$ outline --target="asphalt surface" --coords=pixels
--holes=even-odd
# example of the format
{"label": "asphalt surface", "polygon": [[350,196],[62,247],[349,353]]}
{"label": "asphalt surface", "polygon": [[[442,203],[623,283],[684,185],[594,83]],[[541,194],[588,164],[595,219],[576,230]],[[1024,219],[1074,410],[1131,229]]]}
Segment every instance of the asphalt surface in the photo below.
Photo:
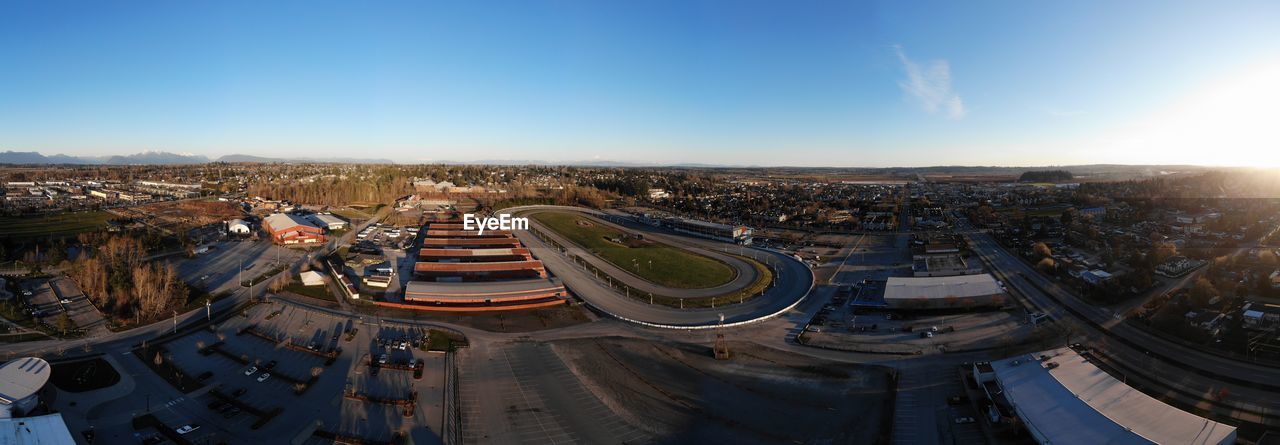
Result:
{"label": "asphalt surface", "polygon": [[[567,254],[584,259],[616,281],[620,281],[635,289],[659,295],[689,299],[714,297],[726,294],[748,287],[757,279],[759,274],[755,267],[739,258],[727,254],[725,250],[713,250],[689,246],[682,237],[659,235],[654,230],[646,233],[646,239],[680,247],[704,256],[715,259],[735,269],[735,278],[726,283],[708,288],[674,288],[657,284],[635,275],[633,271],[618,267],[614,264],[579,246],[531,218],[530,225],[540,230],[566,248]],[[599,213],[578,208],[577,213],[587,216],[594,223],[614,228],[626,232],[631,232],[648,226],[638,225],[620,225],[611,220],[607,221],[599,217]],[[741,246],[732,246],[727,252],[737,253]],[[530,216],[540,212],[522,212],[522,215]]]}
{"label": "asphalt surface", "polygon": [[1056,320],[1084,319],[1082,335],[1069,341],[1093,343],[1104,360],[1129,373],[1152,378],[1150,383],[1166,386],[1173,396],[1181,398],[1187,403],[1202,404],[1214,394],[1224,394],[1216,404],[1231,408],[1258,412],[1262,417],[1250,420],[1280,425],[1275,415],[1280,412],[1274,402],[1280,399],[1280,369],[1233,360],[1182,346],[1124,322],[1122,315],[1093,305],[1071,294],[1001,247],[987,234],[974,231],[969,234],[974,249],[994,267],[1007,284],[1025,296],[1030,303]]}
{"label": "asphalt surface", "polygon": [[[755,321],[777,315],[794,305],[808,294],[814,283],[812,271],[804,264],[783,253],[755,248],[744,248],[741,254],[761,262],[776,270],[775,285],[765,291],[763,295],[738,304],[715,308],[683,309],[653,304],[620,294],[580,267],[573,265],[572,260],[526,231],[515,231],[516,236],[530,248],[535,257],[543,261],[546,268],[562,280],[571,291],[589,305],[612,316],[641,324],[678,328],[710,327],[721,323],[728,324]],[[678,241],[682,245],[706,249],[737,248],[736,245],[710,240],[681,236]],[[573,207],[547,206],[527,206],[505,210],[516,213],[537,210],[579,210]],[[652,227],[638,225],[631,230],[644,231],[646,235],[665,236]]]}

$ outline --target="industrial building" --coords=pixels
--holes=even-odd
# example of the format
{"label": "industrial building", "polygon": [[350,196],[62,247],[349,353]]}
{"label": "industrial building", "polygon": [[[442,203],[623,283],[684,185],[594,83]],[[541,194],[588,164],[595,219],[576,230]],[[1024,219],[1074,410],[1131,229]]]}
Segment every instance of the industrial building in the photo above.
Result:
{"label": "industrial building", "polygon": [[227,222],[228,232],[232,234],[243,235],[247,235],[251,233],[252,229],[243,219],[233,219]]}
{"label": "industrial building", "polygon": [[282,213],[276,213],[264,218],[264,227],[270,234],[274,243],[287,245],[298,244],[316,244],[324,242],[325,238],[321,228],[311,224],[308,220],[298,216]]}
{"label": "industrial building", "polygon": [[533,259],[529,249],[525,248],[464,249],[429,249],[423,248],[418,251],[418,261],[455,262],[478,262],[501,261],[528,261]]}
{"label": "industrial building", "polygon": [[0,444],[58,445],[75,445],[76,443],[60,413],[39,416],[16,418],[0,418]]}
{"label": "industrial building", "polygon": [[51,375],[51,365],[46,361],[37,357],[26,357],[10,361],[0,366],[0,418],[19,417],[31,411],[38,403],[38,393],[48,381]]}
{"label": "industrial building", "polygon": [[1001,306],[1005,300],[1000,284],[989,274],[977,274],[936,277],[889,277],[885,285],[884,300],[887,307],[893,309],[944,309],[971,308],[985,306]]}
{"label": "industrial building", "polygon": [[441,282],[413,281],[407,284],[404,301],[430,305],[440,308],[452,308],[456,310],[478,310],[515,309],[563,304],[566,291],[558,279],[535,279],[481,282],[447,283]]}
{"label": "industrial building", "polygon": [[1069,347],[1023,355],[989,363],[974,364],[974,377],[994,403],[986,415],[995,422],[1006,421],[1022,424],[1034,439],[1040,444],[1159,444],[1170,443],[1223,445],[1235,443],[1237,429],[1176,408],[1135,389],[1096,366],[1088,357]]}
{"label": "industrial building", "polygon": [[416,276],[427,278],[456,277],[465,281],[480,280],[523,278],[546,278],[546,273],[541,261],[537,260],[524,261],[466,262],[416,262],[414,270]]}
{"label": "industrial building", "polygon": [[666,225],[678,232],[689,234],[696,236],[744,245],[749,245],[752,241],[752,229],[748,227],[739,225],[729,225],[685,218],[674,217],[666,220]]}
{"label": "industrial building", "polygon": [[518,248],[522,246],[519,240],[512,237],[493,238],[481,237],[457,238],[428,238],[423,239],[421,246],[424,248],[469,248],[475,249],[482,248]]}
{"label": "industrial building", "polygon": [[[561,281],[549,277],[542,262],[536,259],[510,231],[498,230],[486,231],[482,237],[476,230],[464,230],[461,223],[454,221],[431,223],[424,227],[420,250],[414,269],[415,280],[406,283],[403,304],[377,302],[381,304],[405,308],[438,311],[477,311],[510,310],[564,304],[567,292]],[[381,287],[374,277],[365,277],[365,285]]]}
{"label": "industrial building", "polygon": [[309,216],[315,225],[328,230],[341,230],[348,227],[348,222],[334,215],[327,213],[318,213]]}

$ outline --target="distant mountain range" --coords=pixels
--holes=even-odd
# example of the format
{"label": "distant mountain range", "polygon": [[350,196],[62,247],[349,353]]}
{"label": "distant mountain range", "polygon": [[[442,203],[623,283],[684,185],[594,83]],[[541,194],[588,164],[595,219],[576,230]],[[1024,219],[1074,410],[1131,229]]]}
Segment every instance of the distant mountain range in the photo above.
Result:
{"label": "distant mountain range", "polygon": [[301,163],[306,162],[349,163],[392,164],[396,162],[386,159],[328,158],[272,158],[239,154],[225,155],[213,160],[203,155],[181,154],[159,151],[149,151],[128,155],[118,155],[91,157],[85,156],[72,156],[60,154],[47,156],[37,152],[2,151],[0,155],[0,164],[31,165],[55,165],[59,164],[74,165],[168,165],[201,164],[213,162],[244,163]]}
{"label": "distant mountain range", "polygon": [[[226,155],[213,159],[200,155],[153,151],[146,151],[134,154],[91,157],[58,154],[47,156],[37,152],[2,151],[0,155],[0,165],[167,165],[200,164],[215,162],[238,163],[345,163],[368,164],[397,164],[393,160],[382,158],[313,157],[279,158],[239,154]],[[1137,165],[1091,164],[1086,165],[1021,167],[991,166],[874,167],[768,167],[772,169],[803,171],[839,171],[844,173],[892,175],[915,174],[994,174],[1017,175],[1027,171],[1038,171],[1054,169],[1066,170],[1078,176],[1106,176],[1120,174],[1132,176],[1153,176],[1179,171],[1197,171],[1205,167],[1185,165]],[[458,165],[515,165],[609,167],[663,167],[670,168],[747,170],[767,167],[750,165],[686,163],[671,164],[601,160],[597,159],[572,162],[554,162],[528,159],[518,160],[489,159],[472,161],[418,160],[411,163]]]}

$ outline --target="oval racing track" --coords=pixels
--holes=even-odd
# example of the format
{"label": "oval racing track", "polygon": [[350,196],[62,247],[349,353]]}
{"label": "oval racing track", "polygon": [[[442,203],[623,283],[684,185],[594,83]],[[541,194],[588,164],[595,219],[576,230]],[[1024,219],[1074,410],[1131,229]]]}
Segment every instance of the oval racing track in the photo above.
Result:
{"label": "oval racing track", "polygon": [[[568,254],[578,256],[588,261],[602,272],[610,275],[615,282],[620,281],[639,291],[693,300],[729,294],[749,286],[759,278],[759,271],[753,265],[739,257],[700,246],[690,246],[683,238],[674,240],[662,235],[645,235],[650,239],[666,245],[715,260],[733,269],[735,274],[730,281],[710,287],[700,288],[679,288],[664,286],[645,279],[627,270],[580,246],[533,218],[530,218],[530,226],[538,229],[566,249]],[[623,231],[636,231],[636,229],[583,212],[556,211],[559,213],[579,213],[591,219],[591,223]],[[537,215],[544,212],[529,210],[520,213],[527,216]],[[733,245],[733,253],[737,254],[739,250],[746,251],[744,247]],[[728,246],[724,242],[719,247]]]}
{"label": "oval racing track", "polygon": [[[622,295],[581,268],[573,265],[567,257],[526,231],[518,229],[515,234],[554,275],[561,279],[572,292],[592,307],[615,318],[648,326],[675,329],[700,329],[713,328],[721,324],[720,315],[724,315],[723,326],[741,325],[764,320],[784,313],[798,305],[810,292],[815,282],[813,273],[807,266],[788,255],[774,251],[755,248],[744,248],[740,254],[754,259],[778,271],[776,285],[766,290],[764,294],[742,303],[716,308],[682,309],[656,305]],[[559,206],[521,206],[501,210],[516,215],[538,211],[563,211],[583,213],[621,225],[630,230],[645,232],[645,236],[676,246],[692,246],[705,249],[716,250],[735,245],[717,241],[679,235],[647,225],[608,218],[600,212],[579,207]]]}

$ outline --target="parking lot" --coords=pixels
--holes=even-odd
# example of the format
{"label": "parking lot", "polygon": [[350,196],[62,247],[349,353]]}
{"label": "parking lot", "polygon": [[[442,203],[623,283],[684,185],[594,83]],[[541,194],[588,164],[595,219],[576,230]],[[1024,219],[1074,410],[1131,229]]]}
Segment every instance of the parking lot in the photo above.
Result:
{"label": "parking lot", "polygon": [[805,337],[808,344],[873,352],[918,353],[957,351],[988,348],[996,344],[1015,342],[1028,336],[1033,330],[1020,309],[994,310],[979,312],[921,312],[886,310],[856,309],[847,304],[835,303],[842,300],[838,297],[815,316]]}
{"label": "parking lot", "polygon": [[180,278],[191,285],[205,290],[210,294],[235,291],[238,287],[239,280],[251,280],[272,269],[274,264],[289,264],[307,253],[294,249],[276,247],[267,241],[229,240],[209,245],[209,250],[191,258],[175,257],[170,260],[176,267]]}
{"label": "parking lot", "polygon": [[939,443],[974,444],[986,443],[986,437],[979,424],[982,420],[966,390],[961,369],[944,365],[925,365],[904,369],[900,375],[895,406],[893,443],[898,444]]}
{"label": "parking lot", "polygon": [[384,262],[353,267],[352,271],[356,276],[363,277],[372,273],[371,267],[389,267],[395,275],[386,288],[367,285],[361,280],[358,286],[362,295],[385,295],[385,300],[396,302],[401,300],[401,290],[408,281],[412,280],[418,247],[416,246],[417,232],[408,227],[398,228],[386,225],[373,225],[362,231],[364,238],[358,238],[348,251],[368,255],[379,255]]}
{"label": "parking lot", "polygon": [[[427,353],[412,346],[425,335],[424,331],[313,312],[287,303],[261,304],[248,310],[245,316],[235,316],[211,330],[197,332],[169,343],[170,360],[208,386],[187,395],[187,402],[199,408],[200,418],[171,413],[168,417],[156,414],[165,424],[175,427],[194,422],[204,425],[192,434],[195,441],[207,434],[212,444],[230,437],[258,437],[295,438],[308,443],[330,443],[328,437],[345,437],[377,442],[392,442],[398,436],[410,436],[414,443],[437,443],[443,416],[444,355]],[[254,424],[263,418],[271,418],[255,430]],[[386,354],[386,358],[380,366],[370,366]],[[421,372],[413,369],[421,361]]]}
{"label": "parking lot", "polygon": [[84,331],[88,335],[99,335],[109,333],[105,319],[101,313],[89,300],[73,281],[67,278],[56,278],[49,281],[49,286],[53,291],[58,300],[66,310],[70,318],[76,327]]}

